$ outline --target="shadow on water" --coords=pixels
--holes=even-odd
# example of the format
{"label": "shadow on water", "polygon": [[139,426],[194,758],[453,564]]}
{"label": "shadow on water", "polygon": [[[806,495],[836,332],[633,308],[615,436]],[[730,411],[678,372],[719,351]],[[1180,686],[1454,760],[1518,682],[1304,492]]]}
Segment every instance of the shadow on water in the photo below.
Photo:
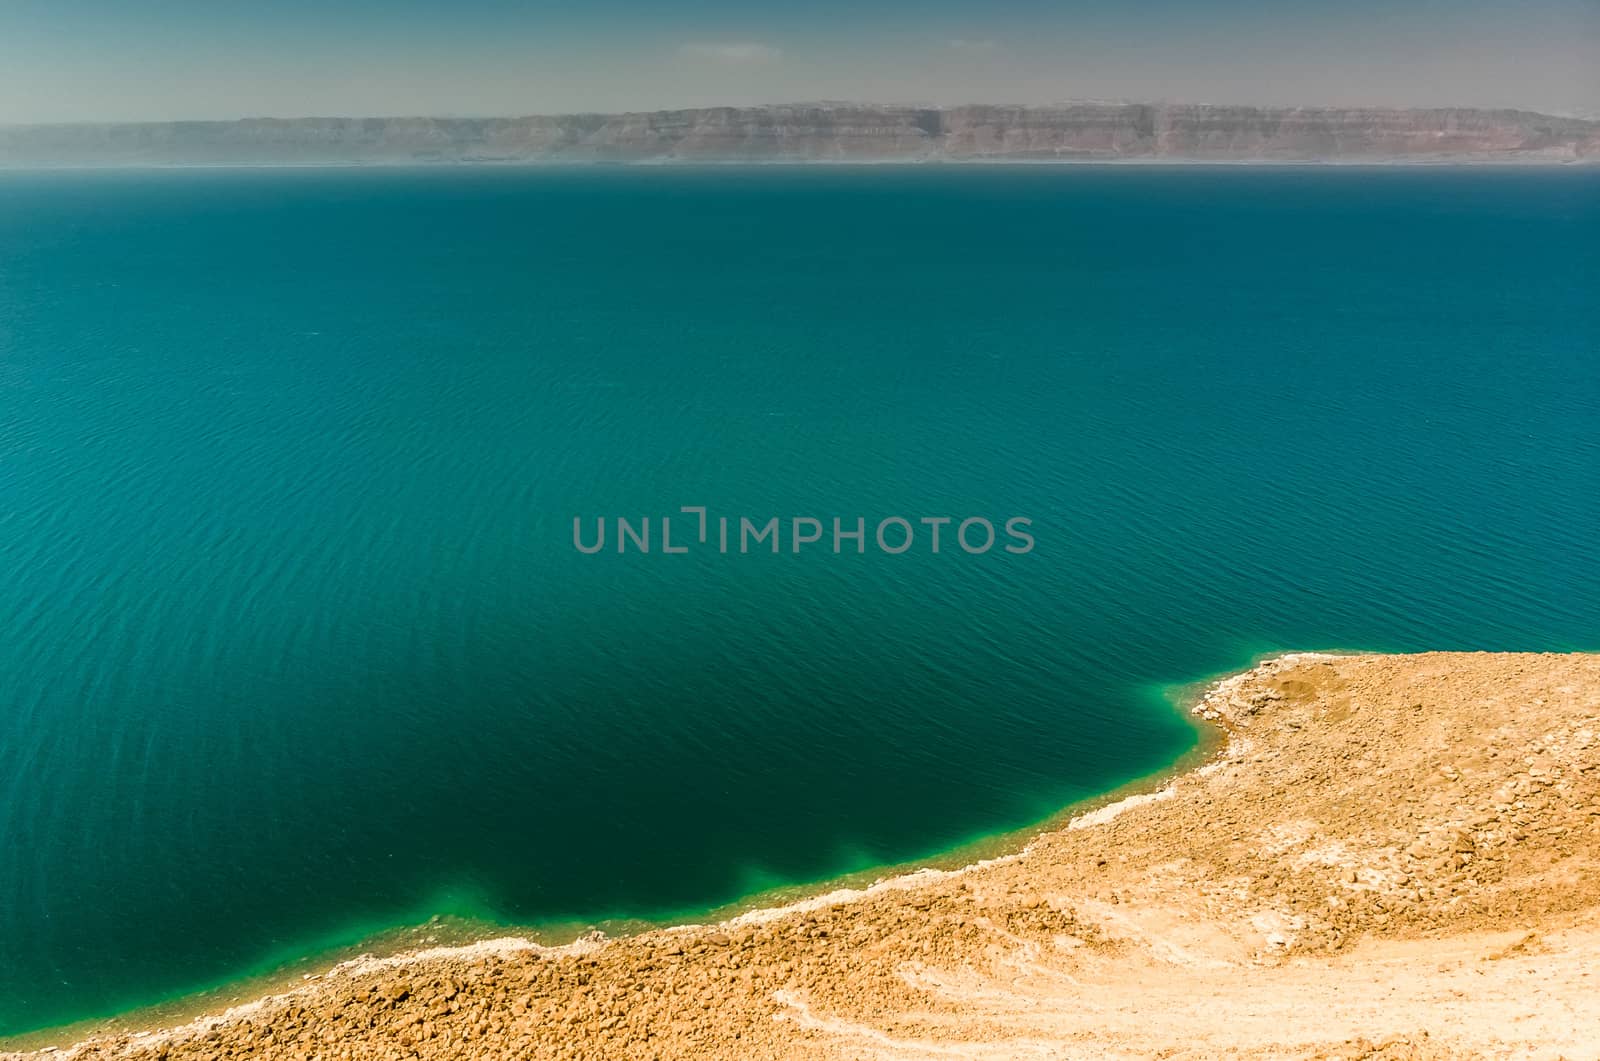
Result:
{"label": "shadow on water", "polygon": [[791,904],[841,889],[861,889],[890,878],[922,870],[954,871],[981,861],[1016,854],[1036,837],[1063,827],[1074,817],[1129,797],[1158,790],[1175,777],[1202,765],[1221,750],[1226,735],[1219,727],[1199,721],[1190,710],[1216,681],[1284,653],[1266,650],[1252,654],[1248,664],[1218,671],[1194,681],[1146,686],[1139,694],[1151,707],[1163,704],[1191,726],[1194,741],[1179,757],[1164,768],[1063,807],[1044,810],[1040,818],[1022,827],[973,837],[923,857],[887,864],[875,863],[865,853],[842,857],[838,871],[807,882],[779,881],[758,868],[747,868],[737,887],[740,898],[711,906],[693,907],[649,917],[612,916],[527,923],[495,917],[491,903],[467,888],[444,893],[405,925],[357,926],[325,939],[278,950],[239,975],[129,1011],[0,1038],[0,1049],[26,1050],[61,1046],[92,1037],[137,1033],[181,1024],[281,993],[324,975],[336,966],[363,957],[384,958],[428,948],[463,946],[512,934],[554,948],[598,932],[614,939],[666,927],[722,921],[752,911]]}

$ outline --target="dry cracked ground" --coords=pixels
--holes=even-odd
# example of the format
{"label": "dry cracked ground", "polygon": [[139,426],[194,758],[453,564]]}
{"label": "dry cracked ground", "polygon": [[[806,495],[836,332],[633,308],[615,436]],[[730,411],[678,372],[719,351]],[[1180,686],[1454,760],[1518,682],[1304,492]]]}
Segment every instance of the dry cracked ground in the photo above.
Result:
{"label": "dry cracked ground", "polygon": [[86,1059],[363,1058],[665,1059],[1474,1058],[1600,1058],[1600,656],[1436,653],[1411,656],[1288,656],[1218,684],[1199,708],[1229,733],[1226,751],[1162,790],[1086,816],[1038,838],[1022,853],[952,873],[925,872],[726,922],[551,950],[512,940],[345,965],[284,994],[173,1030],[108,1036],[61,1051]]}

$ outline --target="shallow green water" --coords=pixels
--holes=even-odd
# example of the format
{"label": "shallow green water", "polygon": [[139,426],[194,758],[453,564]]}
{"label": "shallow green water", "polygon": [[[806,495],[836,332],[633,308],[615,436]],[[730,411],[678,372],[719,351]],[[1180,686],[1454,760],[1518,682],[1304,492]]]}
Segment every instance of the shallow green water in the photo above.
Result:
{"label": "shallow green water", "polygon": [[[1153,691],[1277,648],[1595,648],[1600,640],[1599,174],[1592,171],[769,169],[694,171],[260,172],[0,175],[0,916],[0,1035],[142,1004],[365,931],[451,912],[524,923],[699,911],[757,889],[920,856],[1029,821],[1172,762],[1195,734]],[[688,504],[725,516],[867,520],[867,553],[784,552],[579,553],[572,517],[660,518]],[[879,551],[869,528],[891,517],[1030,517],[1034,550]]]}

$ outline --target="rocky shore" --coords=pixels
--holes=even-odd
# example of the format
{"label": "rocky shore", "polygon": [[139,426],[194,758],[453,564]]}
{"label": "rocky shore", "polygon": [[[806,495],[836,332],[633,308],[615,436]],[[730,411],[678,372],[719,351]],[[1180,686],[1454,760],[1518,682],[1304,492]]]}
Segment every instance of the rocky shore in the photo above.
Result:
{"label": "rocky shore", "polygon": [[97,1038],[55,1054],[87,1059],[642,1058],[740,1059],[839,1058],[1600,1058],[1600,695],[1600,656],[1432,653],[1412,656],[1286,656],[1215,684],[1195,710],[1227,732],[1224,750],[1159,791],[1091,812],[1037,838],[1022,852],[952,872],[926,871],[727,921],[548,950],[518,939],[348,964],[289,992],[172,1030]]}

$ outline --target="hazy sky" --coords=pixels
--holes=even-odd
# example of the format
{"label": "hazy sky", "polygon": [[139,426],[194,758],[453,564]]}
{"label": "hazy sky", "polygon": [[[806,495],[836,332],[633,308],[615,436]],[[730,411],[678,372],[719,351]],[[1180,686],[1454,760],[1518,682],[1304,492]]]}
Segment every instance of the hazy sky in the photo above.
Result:
{"label": "hazy sky", "polygon": [[0,0],[0,122],[213,118],[252,115],[494,115],[833,99],[891,102],[1047,102],[1075,98],[1165,99],[1207,102],[1509,106],[1600,116],[1600,0],[1275,0],[739,0],[588,0],[582,3],[505,0]]}

